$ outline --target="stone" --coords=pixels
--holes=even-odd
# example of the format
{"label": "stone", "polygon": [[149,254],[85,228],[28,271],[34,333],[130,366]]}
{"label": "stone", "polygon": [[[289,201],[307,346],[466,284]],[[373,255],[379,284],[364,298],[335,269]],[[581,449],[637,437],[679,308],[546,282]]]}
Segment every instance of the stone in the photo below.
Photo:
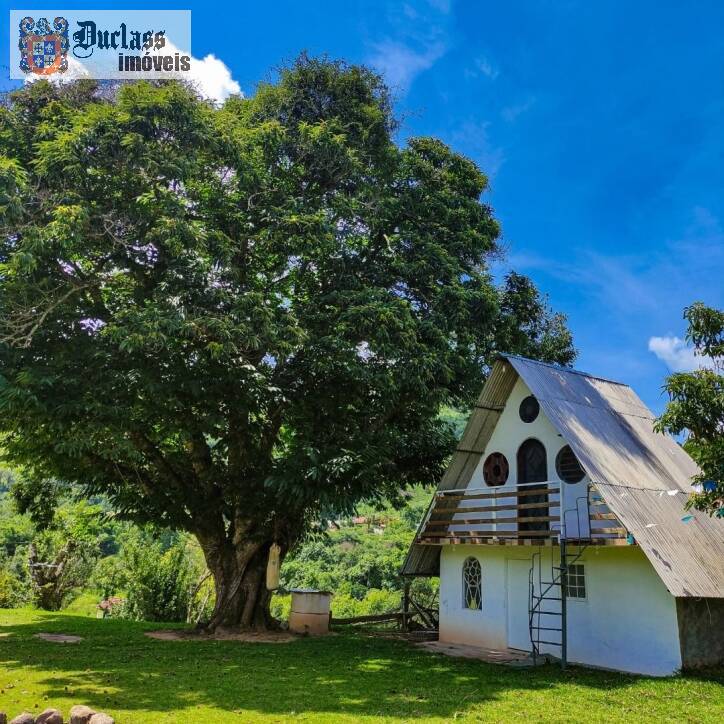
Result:
{"label": "stone", "polygon": [[63,724],[63,718],[61,713],[59,710],[52,708],[46,708],[36,719],[34,724]]}
{"label": "stone", "polygon": [[9,724],[34,724],[35,720],[31,714],[26,712],[23,712],[11,720]]}
{"label": "stone", "polygon": [[96,713],[95,711],[84,705],[75,705],[70,712],[70,724],[89,724],[90,720]]}
{"label": "stone", "polygon": [[115,720],[110,716],[104,713],[97,713],[90,719],[89,724],[115,724]]}
{"label": "stone", "polygon": [[84,639],[80,636],[67,634],[37,633],[34,636],[45,641],[55,643],[70,643],[74,644],[80,642]]}

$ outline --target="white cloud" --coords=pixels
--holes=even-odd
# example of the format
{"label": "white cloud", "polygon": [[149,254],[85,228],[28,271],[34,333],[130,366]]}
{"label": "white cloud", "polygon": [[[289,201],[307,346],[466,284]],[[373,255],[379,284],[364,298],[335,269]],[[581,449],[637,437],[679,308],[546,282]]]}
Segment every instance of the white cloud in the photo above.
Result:
{"label": "white cloud", "polygon": [[365,61],[380,72],[389,86],[400,95],[406,93],[418,75],[431,68],[447,51],[450,46],[450,0],[425,0],[420,2],[406,2],[401,5],[391,4],[376,20],[376,26],[384,29],[383,33],[369,43],[369,50]]}
{"label": "white cloud", "polygon": [[711,360],[703,356],[697,355],[694,349],[686,345],[684,341],[675,336],[666,336],[662,337],[654,336],[649,339],[648,349],[667,365],[672,372],[686,372],[711,366]]}
{"label": "white cloud", "polygon": [[435,43],[420,51],[414,49],[405,43],[391,40],[386,40],[373,45],[373,52],[369,61],[384,77],[386,81],[391,87],[404,91],[408,89],[417,75],[431,67],[444,53],[447,47],[441,42]]}
{"label": "white cloud", "polygon": [[[233,78],[227,65],[213,54],[208,54],[202,60],[191,55],[190,71],[174,74],[175,76],[192,84],[202,97],[221,103],[231,95],[241,94],[241,87]],[[167,42],[163,52],[170,55],[181,52],[173,43]]]}
{"label": "white cloud", "polygon": [[191,62],[191,70],[189,74],[189,80],[195,84],[203,96],[221,103],[231,95],[241,94],[241,88],[238,82],[234,80],[228,66],[213,54],[209,54],[200,60],[192,57]]}

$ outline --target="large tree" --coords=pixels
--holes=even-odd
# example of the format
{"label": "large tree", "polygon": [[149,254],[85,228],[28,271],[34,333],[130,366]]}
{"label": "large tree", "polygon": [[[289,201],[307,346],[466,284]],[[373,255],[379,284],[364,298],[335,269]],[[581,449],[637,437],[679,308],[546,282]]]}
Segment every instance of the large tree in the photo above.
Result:
{"label": "large tree", "polygon": [[249,98],[233,98],[217,109],[178,84],[130,84],[102,97],[88,82],[58,89],[40,81],[13,95],[0,119],[0,422],[6,455],[35,480],[64,479],[91,493],[106,493],[122,515],[188,530],[198,538],[215,581],[216,606],[210,626],[266,627],[271,624],[263,575],[273,541],[286,553],[326,510],[350,510],[357,502],[395,496],[407,485],[436,479],[454,442],[451,431],[438,415],[441,405],[466,406],[478,391],[492,356],[501,349],[568,364],[575,356],[563,317],[551,314],[529,279],[513,274],[497,287],[488,266],[498,255],[499,227],[481,196],[488,182],[476,165],[433,138],[412,138],[401,148],[387,90],[378,76],[361,67],[303,57]]}
{"label": "large tree", "polygon": [[693,371],[675,373],[667,378],[664,388],[670,399],[666,410],[657,422],[657,429],[675,434],[686,434],[684,447],[702,470],[692,481],[695,487],[690,500],[690,505],[709,514],[724,517],[724,375],[724,311],[697,302],[686,308],[684,316],[688,323],[687,340],[692,343],[699,358],[709,364]]}

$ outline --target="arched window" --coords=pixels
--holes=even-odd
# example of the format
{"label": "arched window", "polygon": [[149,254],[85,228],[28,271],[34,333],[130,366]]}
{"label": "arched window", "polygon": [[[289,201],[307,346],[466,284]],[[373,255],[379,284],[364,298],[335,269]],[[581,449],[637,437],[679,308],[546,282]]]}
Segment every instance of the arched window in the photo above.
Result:
{"label": "arched window", "polygon": [[469,557],[464,562],[462,571],[463,581],[463,607],[467,609],[478,610],[482,610],[482,578],[481,565],[477,558]]}
{"label": "arched window", "polygon": [[[545,483],[548,479],[546,449],[540,441],[530,438],[522,443],[517,453],[518,485],[527,484],[524,489],[529,493],[526,497],[519,499],[526,504],[535,506],[525,508],[525,513],[520,517],[535,518],[547,518],[549,514],[548,506],[540,505],[548,502],[545,485],[536,486],[529,483]],[[540,522],[528,520],[519,522],[518,527],[519,531],[544,531],[549,529],[549,522],[545,520]],[[531,493],[539,488],[543,492],[539,495]]]}
{"label": "arched window", "polygon": [[541,442],[535,439],[531,438],[524,441],[519,448],[517,455],[518,479],[518,485],[522,484],[547,481],[547,457],[545,448]]}

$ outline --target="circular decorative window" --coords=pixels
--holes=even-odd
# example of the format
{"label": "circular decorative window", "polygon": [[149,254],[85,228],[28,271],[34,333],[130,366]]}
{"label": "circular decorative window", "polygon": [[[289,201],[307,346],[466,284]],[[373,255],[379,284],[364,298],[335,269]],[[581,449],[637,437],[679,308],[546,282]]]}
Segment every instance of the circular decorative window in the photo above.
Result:
{"label": "circular decorative window", "polygon": [[570,446],[566,445],[557,454],[555,463],[557,473],[560,479],[568,483],[576,483],[582,480],[585,475],[585,472],[579,462]]}
{"label": "circular decorative window", "polygon": [[540,408],[538,401],[532,394],[523,399],[520,405],[519,410],[520,419],[526,423],[531,423],[537,418]]}
{"label": "circular decorative window", "polygon": [[504,485],[508,478],[509,470],[509,465],[507,459],[502,453],[494,452],[487,457],[484,464],[483,472],[485,483],[489,486],[500,486]]}

